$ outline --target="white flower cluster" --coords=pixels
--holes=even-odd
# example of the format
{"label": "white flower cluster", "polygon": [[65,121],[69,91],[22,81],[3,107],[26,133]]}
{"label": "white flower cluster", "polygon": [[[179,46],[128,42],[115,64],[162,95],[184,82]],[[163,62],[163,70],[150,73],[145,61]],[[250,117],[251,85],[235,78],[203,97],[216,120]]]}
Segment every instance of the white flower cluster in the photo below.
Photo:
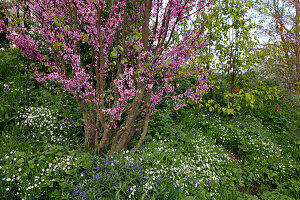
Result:
{"label": "white flower cluster", "polygon": [[148,181],[144,184],[143,188],[146,193],[154,189],[156,183],[163,182],[167,182],[173,184],[175,188],[179,188],[188,194],[189,188],[193,187],[195,192],[199,186],[209,188],[210,196],[218,196],[216,187],[218,186],[219,177],[215,172],[218,167],[222,168],[223,164],[228,163],[230,158],[224,151],[224,149],[211,143],[203,136],[199,135],[199,133],[195,133],[195,137],[189,144],[190,152],[184,154],[177,149],[171,147],[175,145],[176,141],[170,140],[164,141],[158,140],[156,145],[151,148],[147,147],[143,150],[138,152],[138,156],[137,157],[141,163],[148,163],[149,168],[145,169],[146,177]]}
{"label": "white flower cluster", "polygon": [[130,193],[128,197],[129,199],[134,198],[134,196],[135,192],[139,189],[135,186],[130,187],[128,188]]}
{"label": "white flower cluster", "polygon": [[62,116],[52,110],[47,106],[45,107],[31,107],[20,109],[23,111],[18,111],[18,116],[19,114],[17,125],[27,126],[33,128],[32,135],[29,135],[28,138],[31,137],[35,139],[38,143],[41,139],[45,140],[49,140],[50,143],[53,144],[61,145],[67,142],[72,145],[72,141],[67,138],[68,129],[72,126],[64,121],[57,120]]}
{"label": "white flower cluster", "polygon": [[[270,130],[262,124],[262,121],[254,117],[247,116],[248,123],[243,122],[227,123],[222,122],[218,117],[203,118],[202,124],[206,124],[210,121],[210,125],[215,130],[220,133],[215,139],[219,140],[222,145],[227,146],[233,145],[242,144],[243,148],[247,148],[247,156],[251,156],[254,158],[248,158],[251,160],[253,159],[256,163],[260,163],[262,165],[267,165],[280,168],[281,172],[285,173],[289,170],[289,173],[296,171],[296,164],[293,160],[291,155],[284,153],[280,145],[273,142],[268,136]],[[257,132],[249,132],[249,130],[255,131]],[[255,176],[259,177],[259,174],[255,174]]]}
{"label": "white flower cluster", "polygon": [[73,162],[77,160],[77,159],[70,155],[66,155],[63,157],[55,157],[55,158],[52,163],[48,163],[48,168],[44,170],[47,171],[52,169],[53,173],[54,171],[63,172],[67,172],[67,171],[72,169],[76,169],[77,165]]}
{"label": "white flower cluster", "polygon": [[[296,170],[294,163],[292,159],[292,156],[284,153],[280,145],[273,142],[268,138],[267,137],[263,137],[259,135],[251,135],[243,131],[236,132],[228,131],[228,129],[227,129],[223,131],[225,132],[224,133],[220,138],[224,144],[227,141],[231,141],[236,140],[243,144],[246,148],[251,149],[251,154],[256,156],[252,159],[261,163],[271,164],[274,163],[278,163],[283,173],[285,173],[286,168],[288,168],[293,171]],[[257,123],[256,122],[256,126],[261,126],[261,124]]]}
{"label": "white flower cluster", "polygon": [[[9,91],[11,93],[18,93],[22,95],[24,94],[24,89],[22,88],[15,88],[15,84],[14,82],[10,82],[8,83],[4,83],[3,86],[4,90]],[[30,89],[28,88],[25,90],[29,91]]]}
{"label": "white flower cluster", "polygon": [[[48,185],[55,181],[54,177],[58,177],[62,173],[68,173],[69,170],[76,170],[77,166],[76,161],[78,159],[71,155],[64,155],[62,156],[56,156],[52,161],[44,160],[46,161],[40,160],[34,162],[31,167],[35,168],[34,176],[30,177],[30,174],[25,176],[21,167],[16,167],[14,168],[8,167],[12,165],[0,166],[0,171],[2,175],[2,180],[7,188],[6,190],[9,191],[11,186],[17,189],[15,195],[21,197],[29,197],[34,190],[40,190],[43,184],[46,184],[46,179]],[[19,152],[13,151],[9,153],[12,155],[7,155],[2,159],[0,161],[11,159],[11,161],[15,167],[17,163],[22,158]]]}

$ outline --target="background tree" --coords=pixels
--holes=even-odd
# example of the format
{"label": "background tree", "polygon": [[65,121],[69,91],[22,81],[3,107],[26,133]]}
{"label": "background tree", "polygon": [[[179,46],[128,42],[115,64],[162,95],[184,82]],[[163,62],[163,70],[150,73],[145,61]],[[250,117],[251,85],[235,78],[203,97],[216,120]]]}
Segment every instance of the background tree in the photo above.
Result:
{"label": "background tree", "polygon": [[[2,22],[7,24],[8,21],[5,16],[6,8],[5,4],[3,3],[5,2],[0,2],[0,20],[2,20]],[[7,38],[6,40],[6,35],[3,31],[1,34],[0,32],[0,48],[2,48],[6,46],[7,46],[8,42]]]}
{"label": "background tree", "polygon": [[261,50],[262,54],[266,55],[264,62],[266,72],[271,73],[283,84],[288,87],[290,92],[295,90],[299,90],[300,57],[300,42],[299,25],[300,15],[299,13],[300,9],[300,5],[298,1],[294,0],[269,0],[260,2],[257,6],[257,10],[264,16],[268,16],[271,22],[265,29],[266,33],[268,34],[270,39],[267,43],[262,46]]}
{"label": "background tree", "polygon": [[[117,152],[126,147],[128,143],[137,132],[141,134],[140,139],[133,150],[137,150],[145,138],[149,121],[149,117],[163,97],[176,99],[186,96],[197,102],[201,101],[201,94],[211,86],[206,83],[207,74],[197,66],[194,71],[179,74],[180,67],[185,64],[187,60],[200,51],[206,42],[196,45],[195,42],[200,40],[203,34],[203,28],[190,28],[177,43],[172,43],[172,36],[179,23],[191,18],[192,13],[199,14],[212,2],[191,0],[186,1],[176,0],[171,0],[166,3],[161,0],[136,0],[108,1],[100,0],[86,1],[74,0],[70,1],[64,0],[30,0],[16,2],[15,6],[24,14],[20,16],[22,20],[13,15],[9,16],[10,26],[4,29],[17,48],[21,50],[26,57],[39,61],[40,65],[35,71],[36,79],[52,87],[57,83],[63,85],[65,91],[73,96],[81,109],[83,116],[85,131],[85,150],[92,150],[95,154],[101,152]],[[181,94],[174,92],[175,83],[171,80],[192,75],[197,77],[193,87]],[[137,119],[142,120],[142,125],[138,128]],[[178,109],[186,104],[182,103],[174,107]]]}
{"label": "background tree", "polygon": [[254,97],[255,89],[251,84],[255,78],[253,72],[258,62],[257,54],[254,53],[258,43],[257,38],[252,35],[252,31],[257,27],[248,14],[248,12],[253,6],[255,1],[220,0],[214,2],[211,8],[199,16],[194,24],[195,26],[206,27],[205,34],[208,38],[208,45],[195,58],[195,63],[202,63],[207,71],[215,71],[211,76],[215,87],[211,88],[210,99],[205,102],[210,111],[214,111],[222,112],[227,115],[236,115],[240,110],[242,105],[245,104],[253,106],[255,101]]}

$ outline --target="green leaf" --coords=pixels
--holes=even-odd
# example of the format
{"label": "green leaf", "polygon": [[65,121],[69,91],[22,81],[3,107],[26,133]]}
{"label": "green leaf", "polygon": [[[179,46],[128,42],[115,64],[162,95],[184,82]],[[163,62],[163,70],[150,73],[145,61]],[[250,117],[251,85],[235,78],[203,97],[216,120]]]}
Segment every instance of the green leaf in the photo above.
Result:
{"label": "green leaf", "polygon": [[30,168],[34,168],[34,160],[29,160],[28,163]]}
{"label": "green leaf", "polygon": [[121,60],[121,64],[124,64],[128,62],[129,61],[125,58],[122,58]]}
{"label": "green leaf", "polygon": [[108,59],[106,56],[105,57],[104,55],[104,59],[107,63]]}
{"label": "green leaf", "polygon": [[117,58],[117,53],[118,55],[117,51],[113,50],[110,54],[110,57],[113,58]]}
{"label": "green leaf", "polygon": [[190,196],[186,196],[181,199],[186,200],[195,200],[196,198],[197,197]]}
{"label": "green leaf", "polygon": [[65,25],[67,26],[64,26],[63,30],[66,31],[70,29],[69,25]]}
{"label": "green leaf", "polygon": [[66,174],[73,175],[76,173],[76,169],[74,169],[66,171]]}
{"label": "green leaf", "polygon": [[135,51],[136,49],[137,51],[142,49],[140,45],[135,45],[134,47]]}
{"label": "green leaf", "polygon": [[123,53],[124,49],[119,45],[118,46],[118,47]]}
{"label": "green leaf", "polygon": [[24,159],[23,158],[19,159],[16,163],[16,164],[21,165],[24,161]]}
{"label": "green leaf", "polygon": [[136,34],[136,35],[133,36],[134,41],[135,40],[139,40],[140,38],[140,36]]}

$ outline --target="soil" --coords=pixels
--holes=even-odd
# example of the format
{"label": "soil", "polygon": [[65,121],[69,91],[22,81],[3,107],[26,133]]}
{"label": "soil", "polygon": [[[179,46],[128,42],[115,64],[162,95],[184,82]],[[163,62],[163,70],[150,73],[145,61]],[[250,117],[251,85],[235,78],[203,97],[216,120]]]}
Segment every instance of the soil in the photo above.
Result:
{"label": "soil", "polygon": [[241,187],[239,188],[240,192],[247,193],[251,195],[256,195],[259,189],[261,184],[259,182],[255,182],[250,185],[252,186],[247,186]]}

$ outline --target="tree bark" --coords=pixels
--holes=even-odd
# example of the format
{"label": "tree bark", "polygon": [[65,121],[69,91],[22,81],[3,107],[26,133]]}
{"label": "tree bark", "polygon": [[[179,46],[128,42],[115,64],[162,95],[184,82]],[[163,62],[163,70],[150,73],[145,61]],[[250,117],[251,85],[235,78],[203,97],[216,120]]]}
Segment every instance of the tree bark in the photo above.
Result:
{"label": "tree bark", "polygon": [[143,131],[139,140],[135,147],[134,146],[133,152],[135,152],[139,149],[143,142],[148,131],[149,115],[147,115],[144,122]]}

